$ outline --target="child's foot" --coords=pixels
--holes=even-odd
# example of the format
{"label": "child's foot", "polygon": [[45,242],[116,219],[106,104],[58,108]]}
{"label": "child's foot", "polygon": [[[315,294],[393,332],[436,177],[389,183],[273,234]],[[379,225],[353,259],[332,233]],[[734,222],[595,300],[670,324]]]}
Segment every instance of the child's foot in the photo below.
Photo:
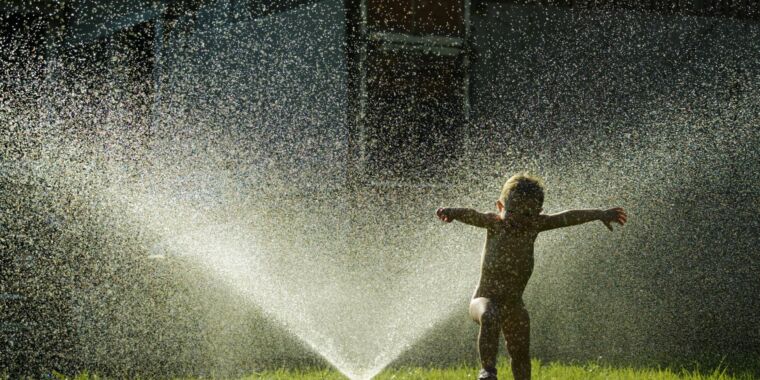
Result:
{"label": "child's foot", "polygon": [[478,380],[497,380],[497,371],[494,367],[489,369],[481,369],[479,373]]}

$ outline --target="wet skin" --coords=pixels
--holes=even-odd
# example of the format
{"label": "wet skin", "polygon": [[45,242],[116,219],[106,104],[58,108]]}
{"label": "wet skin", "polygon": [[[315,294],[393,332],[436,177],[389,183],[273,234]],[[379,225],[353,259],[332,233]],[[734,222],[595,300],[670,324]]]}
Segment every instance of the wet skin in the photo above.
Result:
{"label": "wet skin", "polygon": [[470,315],[480,326],[478,345],[482,367],[488,369],[495,368],[498,349],[498,340],[500,332],[505,336],[507,350],[511,358],[513,375],[516,380],[530,379],[529,339],[530,327],[529,315],[523,304],[522,295],[533,270],[534,242],[539,233],[553,229],[575,225],[597,220],[601,221],[612,232],[611,223],[626,224],[627,216],[623,208],[575,210],[570,210],[554,214],[542,214],[541,205],[535,200],[522,198],[513,192],[509,194],[504,205],[501,201],[496,201],[497,213],[481,213],[472,209],[458,208],[439,208],[435,214],[444,222],[458,221],[488,230],[482,258],[480,279],[470,304]]}

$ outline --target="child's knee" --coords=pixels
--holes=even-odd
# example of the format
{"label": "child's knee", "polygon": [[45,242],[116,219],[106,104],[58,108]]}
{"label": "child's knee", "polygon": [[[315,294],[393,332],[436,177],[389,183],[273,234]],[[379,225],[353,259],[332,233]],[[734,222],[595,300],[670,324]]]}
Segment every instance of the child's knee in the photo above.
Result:
{"label": "child's knee", "polygon": [[526,308],[521,304],[515,304],[507,308],[504,316],[505,330],[507,329],[517,331],[529,330],[530,326],[530,318]]}
{"label": "child's knee", "polygon": [[511,359],[514,360],[521,361],[530,360],[530,353],[529,342],[526,342],[518,340],[518,341],[507,342],[506,347]]}

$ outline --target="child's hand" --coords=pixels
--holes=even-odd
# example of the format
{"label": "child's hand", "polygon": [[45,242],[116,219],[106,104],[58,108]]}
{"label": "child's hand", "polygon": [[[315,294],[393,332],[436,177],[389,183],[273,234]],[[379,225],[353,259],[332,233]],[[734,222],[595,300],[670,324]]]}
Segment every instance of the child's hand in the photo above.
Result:
{"label": "child's hand", "polygon": [[627,222],[627,215],[624,210],[625,209],[619,208],[611,208],[613,209],[604,210],[601,219],[600,219],[609,230],[613,231],[611,223],[613,222],[623,225]]}
{"label": "child's hand", "polygon": [[443,208],[438,208],[436,212],[436,216],[441,220],[447,223],[450,223],[453,219],[449,213],[449,209]]}

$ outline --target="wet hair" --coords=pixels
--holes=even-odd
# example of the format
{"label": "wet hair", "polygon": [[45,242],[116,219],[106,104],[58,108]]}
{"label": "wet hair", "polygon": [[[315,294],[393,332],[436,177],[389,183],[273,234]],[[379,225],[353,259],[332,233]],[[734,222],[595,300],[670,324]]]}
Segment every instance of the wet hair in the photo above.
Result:
{"label": "wet hair", "polygon": [[543,205],[544,199],[544,185],[541,179],[526,172],[521,172],[510,177],[503,186],[499,200],[503,203],[505,203],[510,193],[514,192],[522,198],[528,200],[537,200],[539,208]]}

